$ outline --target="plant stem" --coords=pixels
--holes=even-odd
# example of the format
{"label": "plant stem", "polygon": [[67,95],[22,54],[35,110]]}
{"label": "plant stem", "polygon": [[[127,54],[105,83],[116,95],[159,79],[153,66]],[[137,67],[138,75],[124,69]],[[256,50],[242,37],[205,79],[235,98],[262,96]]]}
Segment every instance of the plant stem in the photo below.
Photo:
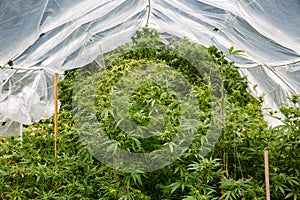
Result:
{"label": "plant stem", "polygon": [[109,81],[108,80],[108,73],[107,73],[105,61],[103,53],[101,46],[100,47],[100,53],[102,58],[102,62],[104,69],[105,76],[106,80],[106,82],[108,89],[108,93],[110,93],[109,83],[108,85]]}

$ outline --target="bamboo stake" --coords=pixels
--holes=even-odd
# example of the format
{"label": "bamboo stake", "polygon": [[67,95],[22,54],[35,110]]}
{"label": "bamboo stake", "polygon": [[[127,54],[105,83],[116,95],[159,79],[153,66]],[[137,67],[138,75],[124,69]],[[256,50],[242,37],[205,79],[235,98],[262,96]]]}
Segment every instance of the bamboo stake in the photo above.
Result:
{"label": "bamboo stake", "polygon": [[269,177],[269,170],[268,155],[268,150],[265,150],[264,153],[265,170],[265,174],[266,190],[266,200],[270,200],[270,192]]}
{"label": "bamboo stake", "polygon": [[55,117],[54,124],[54,153],[56,158],[57,154],[57,144],[58,128],[58,73],[55,73],[54,76],[54,112],[55,116],[53,117]]}

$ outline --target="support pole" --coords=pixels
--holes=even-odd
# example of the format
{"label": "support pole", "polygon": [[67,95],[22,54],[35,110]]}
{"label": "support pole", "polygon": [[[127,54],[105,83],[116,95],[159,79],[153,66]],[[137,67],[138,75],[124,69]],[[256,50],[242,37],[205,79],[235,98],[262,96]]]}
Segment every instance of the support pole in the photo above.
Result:
{"label": "support pole", "polygon": [[269,177],[269,170],[268,155],[268,150],[265,150],[264,152],[264,156],[265,170],[265,174],[266,190],[266,200],[270,200],[270,192]]}
{"label": "support pole", "polygon": [[57,155],[57,144],[58,128],[58,73],[55,73],[54,76],[54,152],[56,158]]}
{"label": "support pole", "polygon": [[148,0],[148,12],[147,16],[146,27],[148,27],[151,13],[151,0]]}
{"label": "support pole", "polygon": [[23,124],[22,123],[18,124],[20,125],[20,130],[19,134],[21,143],[23,142]]}

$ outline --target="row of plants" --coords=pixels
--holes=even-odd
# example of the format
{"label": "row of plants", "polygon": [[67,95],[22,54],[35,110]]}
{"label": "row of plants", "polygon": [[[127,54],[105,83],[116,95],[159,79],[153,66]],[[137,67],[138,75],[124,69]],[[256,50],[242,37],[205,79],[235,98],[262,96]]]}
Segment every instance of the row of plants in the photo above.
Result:
{"label": "row of plants", "polygon": [[[295,200],[300,198],[300,154],[299,150],[300,132],[300,109],[294,106],[283,106],[281,111],[286,117],[282,125],[275,128],[268,128],[261,111],[262,98],[255,99],[247,91],[248,86],[246,77],[241,77],[233,62],[228,61],[225,54],[214,47],[207,48],[186,39],[170,41],[165,45],[158,32],[144,27],[132,37],[132,42],[124,45],[111,52],[101,56],[83,70],[72,70],[60,84],[60,98],[61,103],[59,118],[58,154],[55,158],[53,147],[54,141],[53,118],[23,128],[23,141],[13,137],[0,140],[0,199],[7,199],[157,199],[170,200],[183,199],[187,200],[238,199],[265,199],[264,150],[269,150],[271,199],[278,200],[284,199]],[[183,109],[179,95],[194,95],[199,113],[195,127],[189,127],[189,130],[194,130],[194,137],[188,149],[172,164],[151,172],[141,173],[137,171],[125,172],[104,164],[93,156],[83,139],[94,134],[83,125],[79,126],[76,122],[76,114],[89,117],[90,106],[94,109],[99,124],[115,147],[132,152],[153,152],[167,146],[171,149],[176,147],[168,144],[177,136]],[[137,125],[147,127],[153,117],[150,113],[154,105],[161,105],[165,111],[164,125],[154,137],[144,138],[137,134],[129,134],[121,128],[121,119],[117,122],[113,105],[116,85],[129,71],[138,70],[149,65],[157,67],[168,66],[182,75],[192,88],[193,93],[178,95],[169,88],[154,83],[142,84],[136,87],[126,103],[130,116]],[[204,139],[211,128],[211,124],[214,119],[214,102],[222,106],[217,108],[218,113],[217,117],[220,134],[218,141],[206,156],[200,154]],[[74,90],[82,96],[94,95],[92,103],[79,99]],[[99,144],[104,141],[100,137],[92,141],[92,145]],[[296,104],[300,99],[295,94],[290,100]],[[80,110],[73,106],[75,102],[84,109]],[[241,53],[231,48],[228,53]]]}

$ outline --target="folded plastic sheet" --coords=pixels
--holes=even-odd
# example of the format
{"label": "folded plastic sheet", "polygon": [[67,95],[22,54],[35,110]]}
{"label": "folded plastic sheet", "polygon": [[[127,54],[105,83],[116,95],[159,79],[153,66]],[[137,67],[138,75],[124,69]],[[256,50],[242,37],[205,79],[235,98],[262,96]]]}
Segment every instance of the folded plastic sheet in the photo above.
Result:
{"label": "folded plastic sheet", "polygon": [[2,122],[0,121],[1,124],[0,129],[0,136],[3,137],[4,137],[21,136],[22,132],[21,134],[22,128],[22,124],[12,120],[8,119],[6,119],[5,123],[4,121]]}
{"label": "folded plastic sheet", "polygon": [[[0,117],[2,121],[13,121],[24,124],[30,124],[45,118],[49,118],[53,113],[53,75],[56,71],[61,74],[67,70],[84,66],[92,61],[99,55],[100,51],[107,52],[129,41],[136,30],[148,24],[150,28],[155,28],[163,35],[178,37],[186,37],[193,41],[198,42],[206,46],[215,45],[227,55],[230,46],[246,51],[246,56],[229,56],[228,58],[236,62],[242,75],[247,75],[249,82],[249,91],[255,96],[264,95],[264,108],[278,109],[280,105],[287,103],[286,97],[295,94],[299,94],[300,71],[300,2],[296,0],[275,1],[271,0],[260,1],[256,0],[124,0],[29,0],[25,1],[15,0],[0,0],[0,67]],[[266,120],[273,126],[279,122],[266,116]]]}

